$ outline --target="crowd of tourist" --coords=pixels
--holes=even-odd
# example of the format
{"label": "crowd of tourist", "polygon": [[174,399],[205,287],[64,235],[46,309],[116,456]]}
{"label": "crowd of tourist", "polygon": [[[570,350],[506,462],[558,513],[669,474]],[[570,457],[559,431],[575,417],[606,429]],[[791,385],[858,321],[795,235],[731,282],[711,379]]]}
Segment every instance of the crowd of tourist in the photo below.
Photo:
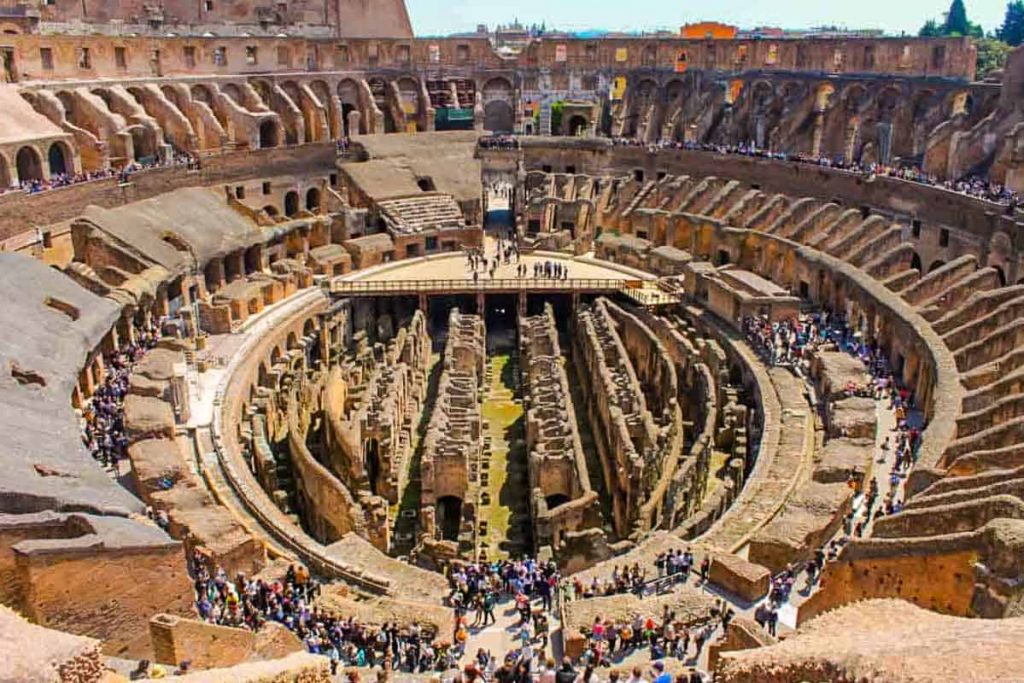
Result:
{"label": "crowd of tourist", "polygon": [[190,170],[198,170],[202,167],[199,158],[186,154],[177,154],[165,160],[151,158],[139,161],[133,161],[119,169],[110,168],[78,173],[51,173],[49,180],[37,179],[23,179],[17,187],[9,188],[5,191],[22,191],[29,194],[33,194],[62,187],[108,178],[117,177],[121,183],[129,182],[132,174],[137,172],[156,168],[185,167]]}
{"label": "crowd of tourist", "polygon": [[769,151],[748,143],[726,145],[688,141],[661,141],[657,143],[648,143],[632,138],[613,138],[613,144],[620,146],[641,146],[653,151],[665,149],[678,149],[757,157],[808,164],[842,170],[868,177],[884,176],[941,188],[1003,205],[1011,209],[1019,205],[1019,196],[1002,185],[976,176],[968,176],[954,181],[948,180],[944,181],[916,166],[899,166],[874,163],[863,164],[837,156],[794,154]]}
{"label": "crowd of tourist", "polygon": [[131,369],[148,350],[154,347],[160,338],[160,332],[157,324],[146,327],[137,325],[134,329],[134,341],[122,345],[118,350],[104,355],[105,374],[103,380],[83,403],[81,428],[83,442],[94,459],[106,468],[116,471],[118,462],[125,457],[128,443],[125,431],[123,403],[128,393]]}
{"label": "crowd of tourist", "polygon": [[[876,462],[884,465],[893,455],[885,495],[880,498],[882,488],[877,477],[873,477],[864,485],[851,472],[850,485],[861,490],[860,502],[844,519],[842,534],[819,549],[805,566],[808,590],[817,581],[826,562],[835,559],[849,538],[860,537],[866,533],[872,521],[883,515],[893,514],[903,509],[899,491],[916,459],[921,437],[920,427],[913,418],[913,395],[895,376],[885,352],[873,341],[865,339],[842,315],[823,310],[802,315],[798,318],[770,322],[763,316],[745,318],[742,322],[743,331],[754,349],[768,364],[791,367],[796,373],[806,377],[810,358],[818,349],[843,351],[861,360],[870,376],[869,382],[859,386],[852,382],[843,389],[844,395],[865,397],[884,402],[893,415],[893,434],[884,436],[878,450]],[[774,627],[770,612],[787,599],[796,577],[795,569],[791,568],[774,578],[768,610],[754,616],[773,633]],[[832,406],[821,406],[827,411]]]}
{"label": "crowd of tourist", "polygon": [[492,135],[479,138],[479,147],[486,149],[496,149],[513,150],[519,148],[519,141],[515,136],[509,135]]}

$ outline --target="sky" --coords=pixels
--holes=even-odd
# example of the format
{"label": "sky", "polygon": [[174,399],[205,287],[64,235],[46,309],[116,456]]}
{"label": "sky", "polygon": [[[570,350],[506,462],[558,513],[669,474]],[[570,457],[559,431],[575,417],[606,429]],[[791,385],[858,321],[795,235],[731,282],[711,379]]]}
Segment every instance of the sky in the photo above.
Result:
{"label": "sky", "polygon": [[[880,28],[891,34],[914,34],[928,18],[939,19],[949,6],[950,0],[721,0],[711,2],[648,0],[518,0],[509,3],[497,0],[406,0],[416,35],[444,35],[449,33],[475,30],[477,24],[484,23],[491,27],[499,23],[510,23],[515,17],[524,24],[545,22],[547,26],[567,30],[599,29],[634,31],[664,29],[676,30],[684,23],[703,20],[717,20],[747,28],[769,26],[796,29],[825,25],[836,25],[848,28]],[[1002,23],[1006,0],[965,0],[968,18],[990,32]]]}

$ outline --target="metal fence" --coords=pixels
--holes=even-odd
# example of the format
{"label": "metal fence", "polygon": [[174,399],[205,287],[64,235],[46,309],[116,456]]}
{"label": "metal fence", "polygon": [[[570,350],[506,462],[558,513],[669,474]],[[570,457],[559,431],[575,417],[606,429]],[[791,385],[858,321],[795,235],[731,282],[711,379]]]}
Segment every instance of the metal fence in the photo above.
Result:
{"label": "metal fence", "polygon": [[494,280],[483,277],[475,281],[471,279],[436,279],[353,281],[335,280],[330,283],[331,294],[350,296],[467,294],[488,293],[580,293],[613,292],[642,287],[642,280],[590,278],[571,278],[567,279],[539,278],[503,279]]}

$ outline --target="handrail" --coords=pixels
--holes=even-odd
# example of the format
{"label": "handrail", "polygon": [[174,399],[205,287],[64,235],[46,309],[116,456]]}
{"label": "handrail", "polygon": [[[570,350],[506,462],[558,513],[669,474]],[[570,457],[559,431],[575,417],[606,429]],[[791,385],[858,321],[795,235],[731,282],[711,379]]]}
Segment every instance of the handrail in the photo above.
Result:
{"label": "handrail", "polygon": [[330,291],[335,294],[372,295],[393,293],[482,292],[547,292],[618,291],[643,286],[639,280],[598,278],[572,278],[566,279],[544,278],[503,279],[493,280],[482,278],[476,281],[464,278],[457,279],[427,279],[358,281],[335,280],[330,283]]}

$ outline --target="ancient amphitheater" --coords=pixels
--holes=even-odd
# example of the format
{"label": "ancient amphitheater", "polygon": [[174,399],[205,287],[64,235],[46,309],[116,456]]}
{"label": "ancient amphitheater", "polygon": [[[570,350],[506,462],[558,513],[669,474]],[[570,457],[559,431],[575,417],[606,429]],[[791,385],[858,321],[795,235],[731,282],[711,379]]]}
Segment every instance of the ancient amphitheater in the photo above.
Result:
{"label": "ancient amphitheater", "polygon": [[416,39],[401,0],[253,3],[26,1],[0,7],[0,405],[0,681],[260,681],[536,679],[554,658],[562,683],[595,664],[599,681],[638,668],[647,681],[662,667],[678,681],[1024,681],[1024,231],[1015,191],[1024,191],[1024,51],[1013,52],[1001,77],[975,81],[975,49],[967,39],[577,37],[549,34],[498,50],[491,34]]}

